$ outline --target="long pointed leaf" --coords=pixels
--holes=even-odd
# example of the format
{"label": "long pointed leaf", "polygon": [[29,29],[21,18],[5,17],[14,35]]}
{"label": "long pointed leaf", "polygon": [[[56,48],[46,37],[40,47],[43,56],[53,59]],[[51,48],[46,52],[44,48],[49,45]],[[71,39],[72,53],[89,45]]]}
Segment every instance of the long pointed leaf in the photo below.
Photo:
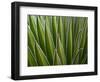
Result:
{"label": "long pointed leaf", "polygon": [[38,32],[39,42],[40,46],[44,52],[45,53],[46,53],[45,44],[45,31],[43,30],[43,26],[39,17],[37,19],[37,24]]}
{"label": "long pointed leaf", "polygon": [[62,17],[60,15],[58,23],[58,31],[61,41],[61,42],[64,48],[65,43],[64,45],[65,42],[64,37],[64,29],[62,21]]}
{"label": "long pointed leaf", "polygon": [[36,47],[36,51],[37,61],[39,66],[44,66],[49,65],[49,62],[46,56],[36,41],[35,49]]}
{"label": "long pointed leaf", "polygon": [[58,39],[57,47],[57,51],[62,63],[62,65],[65,65],[66,63],[66,57],[64,51],[63,45],[62,45],[58,34],[57,40]]}
{"label": "long pointed leaf", "polygon": [[54,56],[53,65],[61,65],[61,61],[59,56],[56,49],[54,52]]}
{"label": "long pointed leaf", "polygon": [[36,17],[34,16],[28,16],[29,18],[29,25],[31,30],[35,37],[38,43],[38,37],[37,30],[36,21]]}
{"label": "long pointed leaf", "polygon": [[69,29],[68,36],[67,49],[67,64],[72,64],[72,20],[70,20]]}
{"label": "long pointed leaf", "polygon": [[56,19],[56,16],[53,16],[52,19],[52,28],[53,38],[55,46],[56,47],[57,43],[56,45],[57,35],[57,31],[58,27]]}
{"label": "long pointed leaf", "polygon": [[48,18],[46,16],[46,23],[45,32],[45,36],[46,48],[48,60],[49,60],[51,65],[53,64],[53,56],[54,48],[54,44],[53,39],[51,34],[49,25],[48,24]]}
{"label": "long pointed leaf", "polygon": [[35,57],[36,59],[35,48],[35,39],[33,34],[29,26],[28,27],[28,46],[31,50]]}
{"label": "long pointed leaf", "polygon": [[29,47],[28,49],[28,66],[37,66],[38,65],[36,59],[32,53]]}

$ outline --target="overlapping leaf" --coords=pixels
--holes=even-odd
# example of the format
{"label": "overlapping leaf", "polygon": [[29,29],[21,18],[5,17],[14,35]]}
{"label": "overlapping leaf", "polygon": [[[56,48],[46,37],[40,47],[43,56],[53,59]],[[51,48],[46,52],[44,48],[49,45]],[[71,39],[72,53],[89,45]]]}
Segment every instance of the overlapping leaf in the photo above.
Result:
{"label": "overlapping leaf", "polygon": [[28,62],[29,66],[38,66],[37,61],[30,49],[29,47],[28,50]]}
{"label": "overlapping leaf", "polygon": [[46,45],[47,57],[50,62],[50,64],[53,64],[53,56],[54,48],[54,44],[52,36],[50,30],[49,24],[48,17],[46,17],[46,21],[45,34],[45,41]]}
{"label": "overlapping leaf", "polygon": [[47,58],[44,53],[36,41],[35,50],[36,48],[36,54],[38,65],[42,66],[45,65],[43,66],[48,65],[49,65],[49,62]]}
{"label": "overlapping leaf", "polygon": [[53,65],[62,65],[61,61],[56,49],[55,48],[54,53]]}
{"label": "overlapping leaf", "polygon": [[86,17],[75,17],[57,16],[30,16],[29,14],[28,19],[28,23],[27,21],[28,29],[28,66],[40,66],[57,65],[64,65],[81,64],[87,64],[88,58],[88,34],[88,18]]}

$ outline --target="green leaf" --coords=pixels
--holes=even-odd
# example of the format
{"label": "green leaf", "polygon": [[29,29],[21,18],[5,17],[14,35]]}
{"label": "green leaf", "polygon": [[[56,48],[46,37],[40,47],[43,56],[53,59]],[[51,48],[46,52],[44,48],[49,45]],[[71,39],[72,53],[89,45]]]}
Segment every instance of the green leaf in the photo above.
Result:
{"label": "green leaf", "polygon": [[36,60],[29,47],[28,50],[28,66],[37,66],[38,65]]}
{"label": "green leaf", "polygon": [[43,30],[45,30],[45,16],[39,16],[42,26]]}
{"label": "green leaf", "polygon": [[86,55],[85,55],[81,62],[81,64],[88,64],[84,62],[88,61],[87,60],[87,59]]}
{"label": "green leaf", "polygon": [[[87,49],[88,46],[87,44],[88,42],[87,37],[87,33],[86,32],[86,36],[85,43],[83,48],[84,50],[79,54],[81,55],[80,58],[80,63],[82,63],[83,59],[85,64],[87,63],[88,53],[87,55],[88,51],[88,47]],[[85,60],[84,61],[84,59],[85,59]]]}
{"label": "green leaf", "polygon": [[67,64],[72,64],[72,20],[70,20],[69,27],[68,36],[67,49]]}
{"label": "green leaf", "polygon": [[64,27],[64,49],[66,56],[67,54],[67,41],[66,40],[68,39],[66,39],[68,36],[68,17],[64,16],[64,23],[63,21]]}
{"label": "green leaf", "polygon": [[64,37],[64,30],[62,21],[62,17],[60,15],[58,22],[58,31],[61,41],[61,42],[64,48],[65,43],[64,45],[65,42]]}
{"label": "green leaf", "polygon": [[60,57],[59,57],[56,49],[55,48],[54,55],[53,65],[62,65],[61,62]]}
{"label": "green leaf", "polygon": [[38,31],[39,43],[40,46],[44,52],[45,53],[46,53],[45,44],[45,31],[43,30],[43,26],[39,17],[37,17],[37,25]]}
{"label": "green leaf", "polygon": [[[83,22],[83,25],[82,23],[84,30],[83,28],[82,35],[82,36],[80,44],[80,48],[83,48],[84,50],[85,44],[85,43],[87,40],[86,41],[87,37],[87,24],[85,23],[86,21],[84,18],[85,22]],[[85,54],[83,52],[85,51],[81,51],[80,54],[79,58],[80,57],[79,63],[81,63],[82,59],[83,59]],[[85,27],[84,28],[84,26],[85,26]]]}
{"label": "green leaf", "polygon": [[28,45],[35,57],[36,59],[35,48],[35,39],[33,34],[29,26],[28,27]]}
{"label": "green leaf", "polygon": [[46,21],[45,34],[45,39],[46,45],[47,57],[50,62],[51,66],[53,63],[53,56],[54,48],[54,44],[53,39],[51,34],[49,25],[48,24],[48,18],[46,16]]}
{"label": "green leaf", "polygon": [[62,45],[58,34],[57,39],[58,39],[57,42],[58,40],[57,45],[57,51],[59,56],[61,60],[62,65],[65,65],[66,63],[66,57],[64,51],[64,49]]}
{"label": "green leaf", "polygon": [[[87,59],[88,61],[88,38],[86,38],[86,40],[83,53],[82,59],[85,55],[86,59],[85,64],[89,63],[88,62]],[[86,35],[86,37],[87,37],[87,36]]]}
{"label": "green leaf", "polygon": [[84,48],[80,48],[76,50],[75,55],[73,59],[73,64],[79,64],[79,56],[81,51],[82,53],[83,49]]}
{"label": "green leaf", "polygon": [[58,65],[64,65],[81,64],[87,64],[88,62],[88,18],[86,17],[74,17],[56,16],[31,16],[29,15],[27,20],[28,30],[28,64],[30,66],[35,66],[36,62],[38,66]]}
{"label": "green leaf", "polygon": [[52,27],[53,39],[55,46],[55,48],[57,44],[56,43],[57,37],[56,39],[57,35],[57,31],[58,27],[56,19],[56,16],[52,16]]}
{"label": "green leaf", "polygon": [[36,47],[36,51],[37,61],[39,66],[44,66],[49,65],[49,62],[47,58],[44,53],[36,41],[35,49]]}
{"label": "green leaf", "polygon": [[38,39],[37,29],[36,22],[36,17],[34,16],[28,16],[29,21],[28,19],[29,23],[29,25],[31,30],[35,37],[38,43],[39,40]]}

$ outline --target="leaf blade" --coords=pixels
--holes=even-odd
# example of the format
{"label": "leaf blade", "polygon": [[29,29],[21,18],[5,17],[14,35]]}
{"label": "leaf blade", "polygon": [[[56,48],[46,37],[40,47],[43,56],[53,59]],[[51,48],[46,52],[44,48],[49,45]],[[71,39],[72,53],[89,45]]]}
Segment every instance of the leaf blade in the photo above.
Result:
{"label": "leaf blade", "polygon": [[45,30],[44,32],[42,22],[39,17],[37,17],[37,24],[38,32],[39,42],[40,46],[46,55],[45,41]]}
{"label": "leaf blade", "polygon": [[38,60],[37,61],[39,65],[40,66],[44,66],[49,65],[49,62],[47,58],[44,53],[36,41],[35,49],[36,47],[36,55]]}
{"label": "leaf blade", "polygon": [[35,58],[30,49],[29,47],[28,50],[28,66],[38,66],[37,62]]}
{"label": "leaf blade", "polygon": [[53,65],[62,65],[61,62],[61,61],[56,49],[55,48],[54,55]]}
{"label": "leaf blade", "polygon": [[54,44],[53,39],[51,34],[49,25],[48,24],[48,17],[46,17],[46,21],[45,25],[46,23],[45,32],[45,36],[46,48],[48,60],[49,60],[51,65],[53,64],[53,56],[54,48]]}
{"label": "leaf blade", "polygon": [[68,36],[67,49],[67,64],[72,64],[72,19],[70,17],[69,27]]}
{"label": "leaf blade", "polygon": [[60,40],[59,34],[57,38],[58,39],[57,42],[57,51],[62,63],[62,65],[65,65],[66,63],[66,56],[65,55],[63,46]]}

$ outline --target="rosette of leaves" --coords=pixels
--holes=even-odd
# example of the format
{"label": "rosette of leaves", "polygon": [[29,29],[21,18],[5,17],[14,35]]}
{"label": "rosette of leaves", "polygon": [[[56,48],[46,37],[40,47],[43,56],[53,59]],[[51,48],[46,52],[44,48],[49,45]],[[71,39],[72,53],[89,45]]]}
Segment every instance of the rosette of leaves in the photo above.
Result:
{"label": "rosette of leaves", "polygon": [[88,54],[88,36],[87,37],[88,29],[88,18],[86,17],[76,17],[58,16],[36,16],[29,15],[27,20],[27,24],[28,44],[28,50],[27,48],[28,54],[28,66],[44,66],[61,65],[66,65],[83,64],[87,64]]}

